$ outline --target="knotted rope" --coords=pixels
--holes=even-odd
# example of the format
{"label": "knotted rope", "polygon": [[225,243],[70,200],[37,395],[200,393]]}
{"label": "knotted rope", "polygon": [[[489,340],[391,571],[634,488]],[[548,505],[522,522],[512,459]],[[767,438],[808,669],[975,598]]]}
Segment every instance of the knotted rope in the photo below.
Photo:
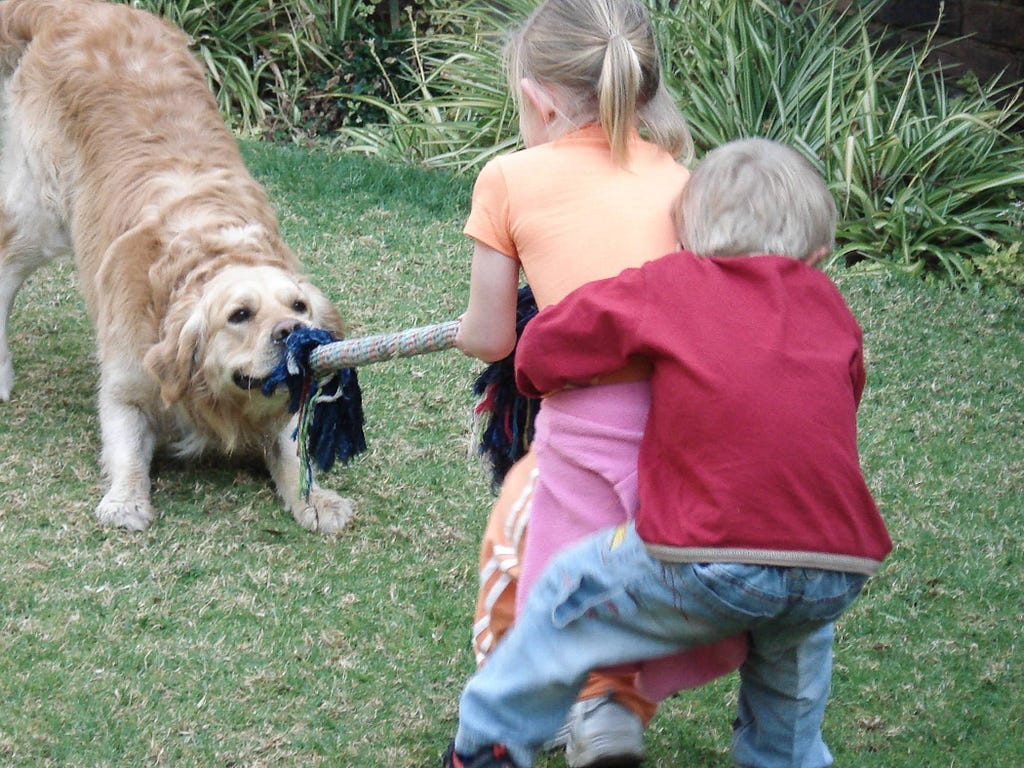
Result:
{"label": "knotted rope", "polygon": [[327,330],[306,327],[295,330],[285,340],[283,358],[260,387],[264,395],[271,396],[282,383],[289,390],[289,413],[299,413],[297,428],[291,437],[296,440],[300,462],[300,493],[307,497],[312,484],[314,463],[320,471],[329,471],[338,459],[344,464],[366,448],[361,397],[355,366],[449,349],[454,345],[460,322],[456,320],[402,331],[348,340],[338,340]]}
{"label": "knotted rope", "polygon": [[405,357],[446,350],[454,346],[459,326],[458,319],[446,322],[409,329],[400,332],[383,334],[348,340],[341,340],[312,349],[309,356],[309,364],[314,375],[324,375],[340,368],[384,361],[397,357]]}
{"label": "knotted rope", "polygon": [[[307,496],[313,480],[313,464],[322,471],[329,471],[338,459],[344,464],[366,448],[361,397],[355,366],[446,350],[454,346],[460,322],[455,320],[395,332],[339,341],[325,329],[299,328],[286,338],[283,359],[261,386],[264,394],[270,397],[282,383],[286,385],[290,393],[289,412],[300,413],[295,433],[301,469],[300,492]],[[542,401],[521,395],[514,386],[514,353],[486,367],[473,383],[473,391],[479,399],[474,411],[476,452],[490,465],[493,488],[499,487],[508,469],[526,452],[533,437],[534,421]],[[517,307],[517,338],[538,311],[530,287],[519,288]]]}

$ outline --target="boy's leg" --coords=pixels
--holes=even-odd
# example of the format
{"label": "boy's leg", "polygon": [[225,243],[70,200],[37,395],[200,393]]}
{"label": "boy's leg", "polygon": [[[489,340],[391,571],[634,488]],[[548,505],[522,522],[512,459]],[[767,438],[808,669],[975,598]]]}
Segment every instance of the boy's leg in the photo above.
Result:
{"label": "boy's leg", "polygon": [[821,728],[831,683],[833,623],[855,599],[866,580],[864,575],[797,568],[767,568],[746,583],[747,588],[775,593],[784,606],[771,620],[752,629],[748,657],[740,669],[740,687],[737,718],[734,724],[733,755],[738,766],[757,768],[791,767],[822,768],[832,765],[832,758],[822,738]]}
{"label": "boy's leg", "polygon": [[794,638],[754,636],[746,660],[740,669],[741,682],[733,738],[733,756],[738,766],[754,768],[794,767],[821,768],[832,765],[832,757],[822,738],[821,729],[831,681],[833,624],[826,623],[794,642]]}
{"label": "boy's leg", "polygon": [[[756,653],[743,668],[743,715],[753,728],[738,727],[736,760],[743,766],[829,766],[828,750],[815,752],[830,673],[831,624],[855,598],[866,579],[861,575],[728,563],[674,565],[650,559],[632,527],[598,535],[558,556],[540,579],[516,625],[463,691],[456,745],[461,754],[472,754],[494,743],[505,743],[518,765],[529,766],[537,747],[558,728],[589,670],[655,658],[751,630]],[[764,748],[765,740],[790,741],[790,757],[775,758],[774,747]]]}

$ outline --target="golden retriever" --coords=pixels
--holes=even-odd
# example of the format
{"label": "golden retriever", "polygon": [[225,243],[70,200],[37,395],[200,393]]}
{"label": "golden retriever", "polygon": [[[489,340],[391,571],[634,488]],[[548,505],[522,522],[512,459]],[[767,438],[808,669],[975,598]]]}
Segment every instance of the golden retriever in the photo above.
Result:
{"label": "golden retriever", "polygon": [[280,238],[277,221],[261,186],[250,176],[182,33],[163,20],[130,7],[91,0],[10,0],[0,3],[0,95],[2,115],[2,153],[0,157],[0,400],[10,398],[14,378],[6,331],[12,303],[27,275],[59,254],[74,254],[88,310],[96,328],[100,377],[98,400],[102,437],[102,463],[109,486],[95,511],[102,524],[134,530],[144,530],[156,516],[150,502],[150,463],[161,444],[184,456],[211,450],[262,456],[280,495],[297,522],[308,529],[330,534],[344,526],[351,512],[350,501],[317,486],[300,499],[296,453],[284,391],[268,399],[258,387],[279,359],[284,338],[301,324],[342,332],[341,316],[302,273],[297,259]]}

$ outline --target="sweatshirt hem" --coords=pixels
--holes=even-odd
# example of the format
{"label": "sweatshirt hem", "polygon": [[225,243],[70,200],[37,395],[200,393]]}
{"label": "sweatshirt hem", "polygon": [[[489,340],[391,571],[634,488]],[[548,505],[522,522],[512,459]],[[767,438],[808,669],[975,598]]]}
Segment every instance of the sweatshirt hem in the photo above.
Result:
{"label": "sweatshirt hem", "polygon": [[875,559],[844,554],[744,548],[683,547],[645,543],[645,549],[651,557],[665,562],[684,563],[726,562],[797,568],[807,568],[873,575],[880,569],[881,561]]}

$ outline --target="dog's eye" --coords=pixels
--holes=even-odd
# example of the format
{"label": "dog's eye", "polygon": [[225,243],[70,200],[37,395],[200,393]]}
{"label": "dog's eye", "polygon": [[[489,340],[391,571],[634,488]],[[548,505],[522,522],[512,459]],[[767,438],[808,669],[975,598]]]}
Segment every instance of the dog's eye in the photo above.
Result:
{"label": "dog's eye", "polygon": [[305,301],[300,299],[294,301],[292,305],[293,310],[298,313],[305,314],[308,310],[308,306]]}
{"label": "dog's eye", "polygon": [[228,316],[228,322],[232,324],[238,324],[246,322],[252,317],[252,313],[250,309],[246,307],[241,307],[235,310]]}

